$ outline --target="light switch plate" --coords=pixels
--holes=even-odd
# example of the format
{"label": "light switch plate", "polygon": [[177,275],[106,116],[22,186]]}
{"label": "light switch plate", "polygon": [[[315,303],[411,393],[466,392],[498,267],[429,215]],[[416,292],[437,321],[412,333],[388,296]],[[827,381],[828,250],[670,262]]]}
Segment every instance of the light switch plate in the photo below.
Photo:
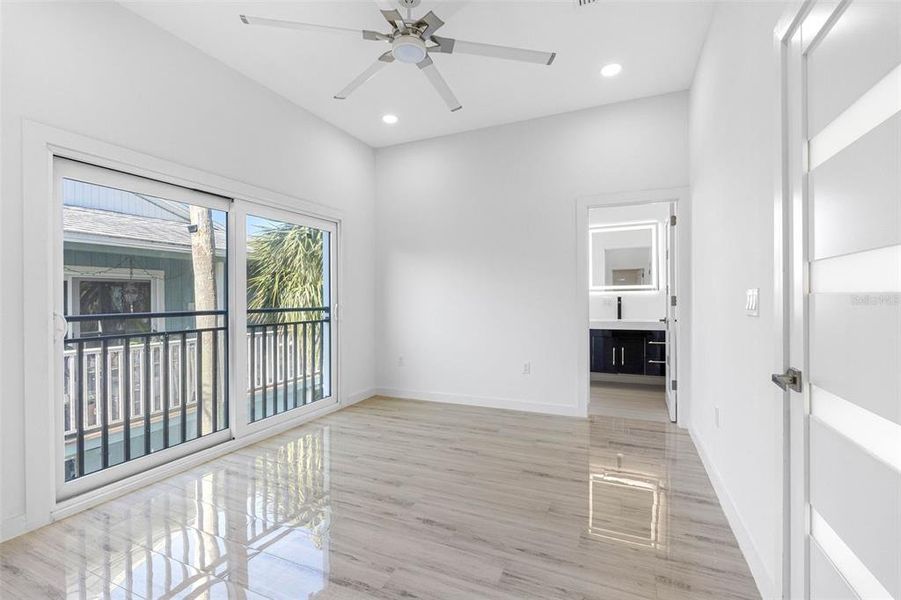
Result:
{"label": "light switch plate", "polygon": [[746,294],[746,306],[745,304],[746,315],[752,317],[759,317],[759,288],[754,288],[752,289],[747,289]]}

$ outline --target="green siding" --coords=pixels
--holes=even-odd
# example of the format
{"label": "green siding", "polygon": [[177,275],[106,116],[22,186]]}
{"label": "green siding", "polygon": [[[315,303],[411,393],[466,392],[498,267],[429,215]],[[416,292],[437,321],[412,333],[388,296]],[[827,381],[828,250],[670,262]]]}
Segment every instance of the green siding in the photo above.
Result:
{"label": "green siding", "polygon": [[[67,242],[64,245],[64,266],[69,267],[84,267],[118,269],[133,269],[135,278],[141,278],[144,271],[157,271],[164,273],[164,307],[155,307],[154,310],[176,311],[191,310],[194,297],[193,267],[190,254],[114,247]],[[166,330],[171,330],[193,326],[193,319],[168,319]],[[219,299],[224,297],[222,276],[217,283]],[[217,258],[217,265],[224,265],[224,258]],[[79,275],[67,271],[66,276]]]}

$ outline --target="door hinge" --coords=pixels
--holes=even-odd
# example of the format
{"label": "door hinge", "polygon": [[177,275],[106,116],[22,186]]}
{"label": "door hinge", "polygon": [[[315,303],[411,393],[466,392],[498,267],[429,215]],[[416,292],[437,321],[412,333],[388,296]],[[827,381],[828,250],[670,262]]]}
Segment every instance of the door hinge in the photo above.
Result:
{"label": "door hinge", "polygon": [[678,389],[678,383],[675,379],[671,381],[671,388],[673,391],[677,391]]}
{"label": "door hinge", "polygon": [[671,215],[670,218],[670,225],[672,226],[676,226],[677,222],[677,216],[675,215]]}
{"label": "door hinge", "polygon": [[676,305],[677,307],[677,297],[676,295],[672,295],[671,298],[671,306],[675,307]]}

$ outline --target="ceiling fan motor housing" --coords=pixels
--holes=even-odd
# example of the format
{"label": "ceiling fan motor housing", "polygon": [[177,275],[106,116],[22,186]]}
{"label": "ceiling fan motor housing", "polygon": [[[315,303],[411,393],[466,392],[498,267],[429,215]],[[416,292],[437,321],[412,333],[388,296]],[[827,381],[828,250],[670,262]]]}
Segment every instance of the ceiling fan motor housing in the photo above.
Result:
{"label": "ceiling fan motor housing", "polygon": [[420,37],[413,35],[400,35],[392,43],[392,53],[395,59],[404,63],[417,64],[427,57],[427,51],[425,43]]}

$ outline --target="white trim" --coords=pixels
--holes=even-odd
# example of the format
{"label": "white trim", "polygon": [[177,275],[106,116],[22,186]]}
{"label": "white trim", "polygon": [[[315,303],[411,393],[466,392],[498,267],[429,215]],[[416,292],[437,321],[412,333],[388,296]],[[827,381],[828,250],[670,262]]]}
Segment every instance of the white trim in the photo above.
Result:
{"label": "white trim", "polygon": [[677,246],[680,250],[675,259],[686,262],[676,270],[677,281],[672,283],[681,295],[678,301],[679,318],[670,323],[677,341],[675,348],[668,349],[678,356],[676,378],[679,382],[681,404],[676,412],[678,426],[687,427],[690,411],[685,391],[689,384],[688,377],[690,362],[684,340],[688,339],[690,325],[689,268],[690,255],[687,251],[690,233],[688,214],[690,209],[690,195],[688,187],[681,187],[581,196],[576,198],[574,205],[576,265],[572,311],[577,316],[571,335],[572,342],[577,349],[577,393],[575,413],[587,418],[590,399],[590,364],[588,334],[591,327],[589,307],[590,298],[589,283],[589,253],[588,236],[583,234],[589,229],[588,211],[592,208],[639,205],[670,202],[679,205],[681,216],[677,226]]}
{"label": "white trim", "polygon": [[[56,172],[63,178],[69,180],[150,197],[168,200],[185,204],[199,206],[224,212],[229,211],[230,199],[205,193],[188,185],[179,185],[141,177],[130,169],[111,170],[92,160],[69,160],[70,152],[60,148],[52,150],[56,161]],[[63,205],[63,199],[61,194],[59,201]]]}
{"label": "white trim", "polygon": [[[802,75],[798,58],[802,53],[800,30],[817,0],[794,0],[787,6],[774,31],[774,74],[778,91],[775,111],[777,115],[775,137],[779,144],[775,156],[773,284],[774,327],[773,332],[773,371],[781,373],[792,365],[793,353],[799,350],[791,334],[797,314],[792,300],[797,280],[793,275],[799,266],[795,263],[797,244],[794,225],[802,198],[801,190],[806,184],[802,168],[807,161],[803,119],[798,114],[799,107],[803,111],[801,90],[797,83]],[[781,460],[774,467],[781,470],[781,483],[775,507],[782,518],[775,524],[780,530],[774,551],[781,564],[773,582],[773,597],[806,599],[809,564],[806,525],[803,515],[807,497],[806,458],[803,448],[806,443],[807,426],[803,408],[803,397],[773,387],[772,398],[781,404],[779,431],[781,435]]]}
{"label": "white trim", "polygon": [[901,110],[901,65],[898,65],[882,79],[866,92],[815,136],[809,141],[810,171],[818,167]]}
{"label": "white trim", "polygon": [[810,512],[811,537],[817,543],[824,555],[831,563],[860,600],[891,600],[893,597],[853,551],[831,527],[825,519],[811,505]]}
{"label": "white trim", "polygon": [[376,388],[375,395],[392,398],[407,400],[413,400],[462,405],[545,414],[574,417],[583,417],[582,412],[572,405],[567,405],[544,403],[537,403],[525,400],[496,397],[485,397],[437,392],[405,390],[392,388]]}
{"label": "white trim", "polygon": [[[62,230],[62,209],[55,204],[54,155],[78,160],[210,194],[237,198],[260,205],[287,210],[334,222],[337,228],[335,247],[335,285],[341,290],[342,266],[341,238],[343,211],[255,186],[25,119],[22,128],[23,230],[31,232],[24,238],[23,253],[29,263],[23,274],[23,295],[31,300],[24,307],[23,373],[45,373],[48,357],[54,356],[58,338],[55,332],[55,275],[62,270],[62,238],[54,233]],[[25,514],[12,516],[4,521],[4,536],[9,529],[19,533],[48,524],[60,508],[55,499],[55,428],[46,427],[46,423],[56,421],[56,398],[53,378],[34,377],[29,382],[29,394],[35,401],[25,403],[24,413],[25,441]],[[340,406],[342,344],[340,327],[335,325],[335,337],[338,357],[337,380],[333,394],[337,402],[324,406],[313,405],[315,410],[301,411],[284,421],[266,423],[267,427],[241,438],[240,443],[246,444],[309,420],[312,414],[324,414]],[[133,477],[135,488],[160,477],[158,468]],[[121,482],[93,491],[89,496],[92,501],[120,489]],[[230,392],[230,425],[234,426],[240,396]],[[235,334],[236,305],[231,287],[230,330]],[[241,446],[233,440],[214,447],[225,453]],[[234,261],[230,261],[229,287],[235,285]],[[231,369],[230,390],[241,389],[234,378],[236,369]],[[234,242],[234,220],[229,216],[229,241]],[[171,468],[180,468],[187,463],[176,461]],[[228,346],[233,351],[237,344],[232,343]]]}
{"label": "white trim", "polygon": [[761,598],[768,600],[782,597],[781,591],[778,586],[776,581],[766,567],[762,554],[755,544],[749,529],[742,519],[737,506],[729,493],[726,485],[705,447],[700,436],[690,427],[689,432],[698,454],[705,469],[721,506],[757,586]]}
{"label": "white trim", "polygon": [[369,399],[377,395],[374,387],[369,389],[363,390],[353,393],[347,395],[341,403],[342,407],[347,407]]}

